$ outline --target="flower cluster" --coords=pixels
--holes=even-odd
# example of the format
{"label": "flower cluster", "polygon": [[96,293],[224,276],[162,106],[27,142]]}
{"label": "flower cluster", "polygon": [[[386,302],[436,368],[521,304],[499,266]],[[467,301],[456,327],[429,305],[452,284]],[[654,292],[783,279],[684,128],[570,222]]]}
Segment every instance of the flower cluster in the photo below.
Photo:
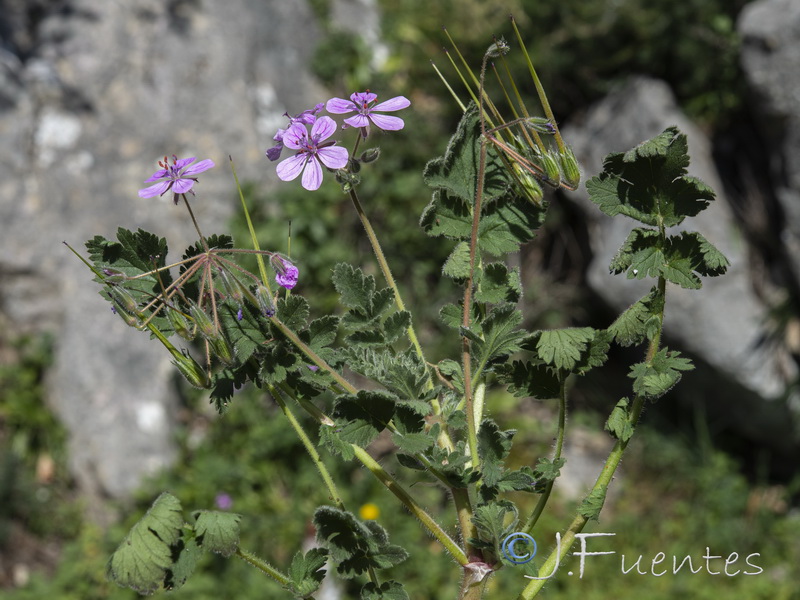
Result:
{"label": "flower cluster", "polygon": [[358,128],[364,138],[368,136],[371,124],[385,131],[397,131],[404,127],[404,119],[380,113],[397,111],[409,107],[410,101],[401,95],[376,105],[377,95],[368,91],[352,93],[349,100],[333,98],[293,117],[285,113],[289,121],[286,129],[279,129],[274,138],[276,145],[266,151],[266,156],[272,161],[278,160],[284,147],[295,151],[294,155],[281,161],[277,166],[276,171],[279,178],[284,181],[294,180],[302,173],[301,183],[304,188],[311,191],[318,189],[321,185],[323,173],[322,166],[332,170],[346,168],[350,156],[346,149],[336,145],[336,141],[328,141],[337,129],[333,118],[326,116],[318,116],[324,107],[327,112],[333,114],[357,113],[344,120],[343,128],[350,127]]}

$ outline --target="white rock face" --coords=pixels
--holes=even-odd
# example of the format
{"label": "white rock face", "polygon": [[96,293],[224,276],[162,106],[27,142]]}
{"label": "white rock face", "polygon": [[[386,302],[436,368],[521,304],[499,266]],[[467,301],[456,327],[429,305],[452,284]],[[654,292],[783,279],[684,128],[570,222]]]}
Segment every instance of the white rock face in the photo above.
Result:
{"label": "white rock face", "polygon": [[[183,208],[163,198],[141,200],[136,194],[164,155],[210,157],[218,166],[201,175],[193,208],[206,233],[222,233],[238,202],[227,159],[233,156],[241,179],[267,185],[278,179],[264,155],[278,126],[285,125],[284,112],[298,112],[326,98],[307,68],[319,30],[307,1],[268,0],[111,2],[107,0],[67,0],[33,24],[24,0],[7,0],[0,21],[9,37],[0,41],[0,304],[16,332],[47,331],[56,333],[56,354],[49,387],[51,404],[70,431],[70,465],[82,488],[104,496],[123,497],[131,493],[145,476],[175,460],[172,426],[178,398],[168,354],[145,334],[129,329],[99,296],[91,274],[62,244],[62,240],[83,251],[83,242],[97,234],[113,239],[117,227],[146,229],[165,237],[177,257],[196,236]],[[55,10],[66,3],[70,10]]]}

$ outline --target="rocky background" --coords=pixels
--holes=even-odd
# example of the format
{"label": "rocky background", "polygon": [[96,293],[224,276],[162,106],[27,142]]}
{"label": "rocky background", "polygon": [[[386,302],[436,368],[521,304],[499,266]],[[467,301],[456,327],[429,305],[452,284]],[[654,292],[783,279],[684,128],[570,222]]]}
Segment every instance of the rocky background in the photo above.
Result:
{"label": "rocky background", "polygon": [[[85,267],[61,243],[62,239],[78,249],[95,233],[112,238],[117,226],[161,231],[173,248],[182,248],[193,239],[181,209],[173,210],[168,198],[142,201],[135,195],[164,153],[213,159],[218,167],[202,176],[195,208],[200,221],[222,223],[237,209],[231,198],[232,180],[226,156],[233,155],[241,178],[267,187],[275,184],[274,170],[262,155],[288,108],[310,106],[324,95],[308,66],[319,26],[308,2],[279,0],[136,0],[0,0],[0,335],[5,341],[30,332],[52,332],[56,338],[55,361],[48,378],[48,401],[69,432],[70,468],[82,491],[93,498],[127,498],[146,475],[176,460],[172,426],[177,408],[174,374],[164,353],[154,352],[145,334],[133,335],[96,295]],[[582,114],[569,118],[566,132],[587,175],[599,172],[604,154],[626,149],[676,123],[688,135],[693,172],[717,190],[719,198],[698,226],[733,262],[729,275],[708,282],[702,294],[674,292],[672,301],[686,309],[666,324],[673,343],[697,356],[715,376],[718,387],[708,391],[718,416],[748,439],[786,457],[798,450],[800,408],[794,391],[800,347],[800,312],[790,301],[800,297],[800,8],[796,0],[760,0],[747,6],[737,25],[744,42],[742,61],[752,95],[749,101],[758,132],[749,147],[725,147],[728,174],[717,171],[719,148],[681,113],[666,83],[638,77]],[[606,277],[609,259],[628,231],[595,210],[585,210],[593,259],[587,277],[597,295],[618,312],[642,295],[629,283]],[[333,0],[332,15],[340,27],[356,27],[368,41],[377,41],[379,16],[372,0]],[[785,315],[778,330],[772,326],[775,308],[783,306]],[[574,201],[579,211],[589,204],[582,191]]]}

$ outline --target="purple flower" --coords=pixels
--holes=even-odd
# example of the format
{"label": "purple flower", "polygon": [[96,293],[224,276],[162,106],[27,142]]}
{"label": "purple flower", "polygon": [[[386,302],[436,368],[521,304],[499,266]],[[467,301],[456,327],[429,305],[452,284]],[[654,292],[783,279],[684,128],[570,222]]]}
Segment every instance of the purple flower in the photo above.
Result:
{"label": "purple flower", "polygon": [[331,169],[339,169],[345,167],[348,161],[348,153],[345,148],[334,146],[335,142],[321,143],[335,133],[336,125],[331,117],[324,116],[315,120],[312,126],[310,135],[305,124],[295,122],[286,131],[283,136],[283,143],[286,147],[297,151],[295,155],[284,160],[279,163],[276,170],[279,178],[284,181],[290,181],[294,179],[302,172],[302,186],[308,190],[315,190],[320,187],[322,179],[322,164]]}
{"label": "purple flower", "polygon": [[215,498],[215,503],[218,508],[222,510],[228,510],[232,507],[233,503],[232,497],[226,493],[219,493]]}
{"label": "purple flower", "polygon": [[298,282],[299,270],[294,264],[278,255],[273,255],[270,260],[270,262],[276,274],[276,282],[281,286],[290,290],[294,288]]}
{"label": "purple flower", "polygon": [[266,151],[266,155],[270,161],[276,161],[280,156],[284,146],[283,141],[283,137],[288,129],[293,123],[312,124],[316,121],[317,115],[324,107],[324,103],[319,103],[312,109],[305,110],[294,117],[289,117],[288,112],[283,114],[290,120],[287,129],[279,129],[273,139],[278,143]]}
{"label": "purple flower", "polygon": [[410,101],[401,95],[375,105],[377,95],[367,90],[366,92],[357,92],[352,94],[349,100],[334,97],[326,102],[326,109],[329,113],[338,114],[344,114],[356,111],[357,114],[344,120],[345,124],[355,127],[361,128],[364,135],[368,134],[370,122],[382,130],[396,131],[404,128],[404,120],[398,117],[380,114],[377,112],[391,112],[410,107]]}
{"label": "purple flower", "polygon": [[158,164],[162,168],[144,182],[158,182],[153,185],[138,191],[139,198],[147,198],[162,195],[171,189],[174,194],[174,202],[178,204],[178,196],[189,192],[193,193],[192,188],[197,179],[193,176],[216,166],[212,160],[206,159],[192,165],[196,159],[195,157],[179,159],[174,154],[171,166],[166,156]]}

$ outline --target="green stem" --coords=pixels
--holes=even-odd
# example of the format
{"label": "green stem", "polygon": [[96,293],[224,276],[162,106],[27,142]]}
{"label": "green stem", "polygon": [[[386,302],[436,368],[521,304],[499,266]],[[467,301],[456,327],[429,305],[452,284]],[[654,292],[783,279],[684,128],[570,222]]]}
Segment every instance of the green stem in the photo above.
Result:
{"label": "green stem", "polygon": [[[380,268],[387,283],[394,293],[395,300],[398,310],[405,311],[406,309],[400,293],[374,230],[360,202],[356,189],[352,188],[349,194],[372,247]],[[428,389],[433,389],[433,383],[424,354],[413,325],[408,325],[407,334],[414,348],[417,355],[425,367],[428,380]],[[437,398],[431,400],[435,414],[439,414],[441,410]]]}
{"label": "green stem", "polygon": [[[560,385],[559,402],[558,429],[557,437],[553,460],[561,458],[565,435],[566,413],[566,380],[563,380]],[[530,534],[535,526],[543,511],[550,497],[555,481],[551,479],[547,484],[544,491],[540,497],[534,510],[522,530],[522,531]]]}
{"label": "green stem", "polygon": [[338,509],[345,510],[344,503],[333,479],[322,461],[320,456],[315,447],[299,422],[284,401],[281,392],[273,386],[269,385],[269,390],[300,439],[328,489],[330,497]]}
{"label": "green stem", "polygon": [[186,207],[189,213],[195,228],[199,236],[205,251],[208,252],[209,248],[207,242],[200,229],[197,221],[185,194],[181,194],[184,201]]}
{"label": "green stem", "polygon": [[468,557],[474,557],[477,553],[475,549],[469,542],[469,538],[477,538],[477,531],[475,526],[472,521],[472,508],[468,489],[464,488],[452,488],[452,493],[455,506],[465,552]]}
{"label": "green stem", "polygon": [[464,552],[458,545],[441,527],[408,493],[367,451],[359,446],[352,444],[351,446],[357,459],[399,499],[414,516],[418,518],[431,533],[444,547],[459,564],[463,566],[469,563],[469,560]]}
{"label": "green stem", "polygon": [[274,568],[262,559],[251,553],[240,548],[236,552],[236,556],[264,573],[285,587],[290,584],[291,580],[286,576]]}
{"label": "green stem", "polygon": [[332,368],[332,367],[306,344],[300,340],[298,336],[276,317],[272,317],[271,320],[282,333],[307,357],[316,365],[330,374],[339,386],[340,386],[346,391],[353,394],[357,394],[357,389]]}

